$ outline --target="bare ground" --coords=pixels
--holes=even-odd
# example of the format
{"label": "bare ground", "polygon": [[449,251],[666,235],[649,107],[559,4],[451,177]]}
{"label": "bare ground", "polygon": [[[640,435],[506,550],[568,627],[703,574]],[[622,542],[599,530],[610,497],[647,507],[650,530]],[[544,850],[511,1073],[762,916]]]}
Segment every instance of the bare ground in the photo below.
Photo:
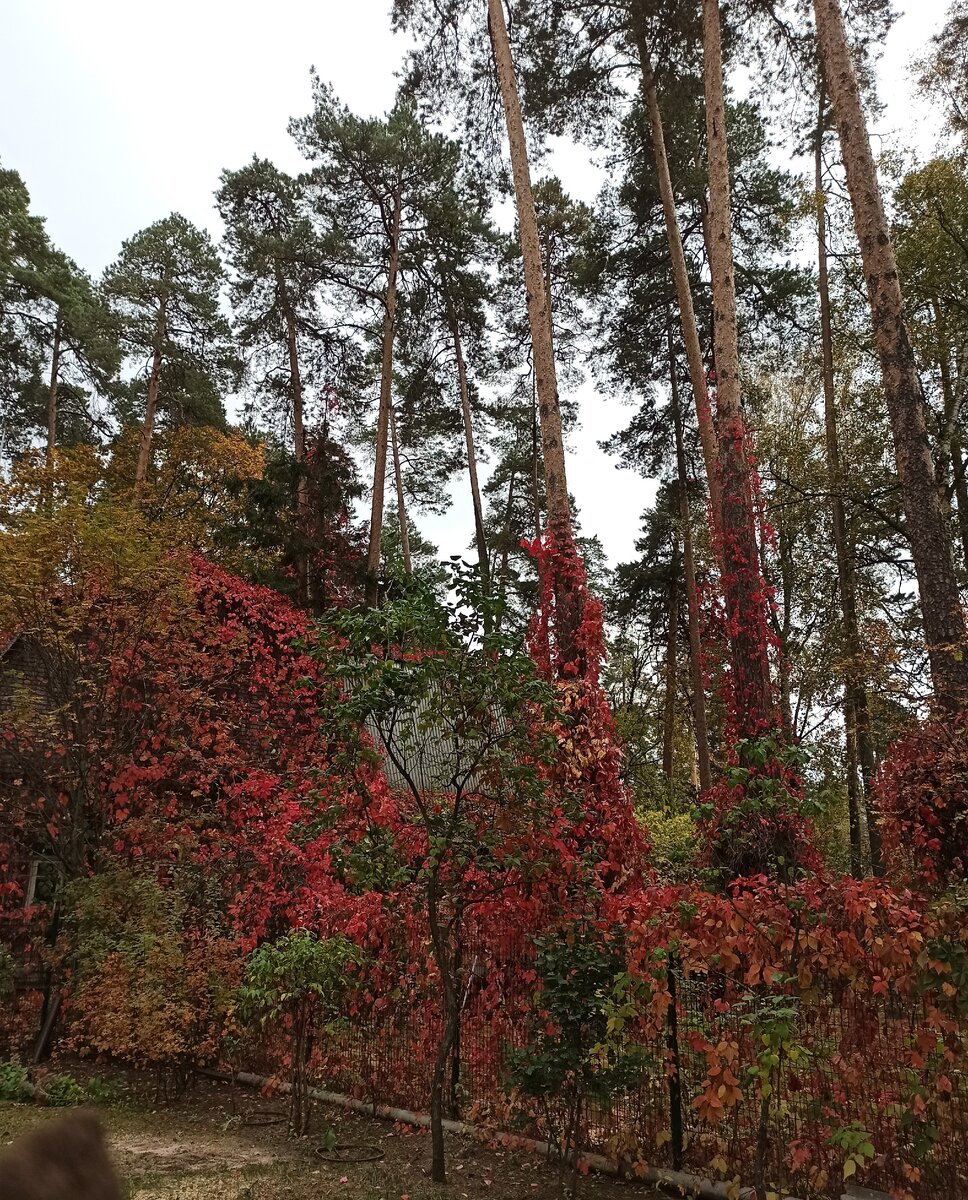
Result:
{"label": "bare ground", "polygon": [[[171,1107],[153,1108],[139,1097],[139,1080],[127,1078],[117,1104],[99,1110],[108,1132],[111,1149],[131,1200],[406,1200],[552,1200],[558,1196],[558,1168],[539,1157],[448,1134],[448,1185],[430,1183],[430,1140],[425,1133],[324,1106],[316,1108],[313,1133],[295,1142],[286,1136],[283,1104],[257,1093],[203,1080]],[[658,1200],[655,1191],[593,1175],[580,1181],[580,1200]],[[0,1103],[0,1148],[60,1110]],[[322,1149],[335,1140],[338,1150]]]}

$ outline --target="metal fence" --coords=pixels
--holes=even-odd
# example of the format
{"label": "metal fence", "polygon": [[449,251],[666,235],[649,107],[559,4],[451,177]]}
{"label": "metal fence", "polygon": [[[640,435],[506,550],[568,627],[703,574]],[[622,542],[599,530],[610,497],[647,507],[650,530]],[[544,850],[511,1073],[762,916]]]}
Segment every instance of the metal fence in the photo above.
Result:
{"label": "metal fence", "polygon": [[[922,1200],[964,1200],[968,1195],[968,1029],[955,1028],[926,1056],[919,1050],[920,1010],[899,997],[858,995],[832,981],[797,1003],[793,1036],[768,1075],[771,1094],[764,1105],[757,1077],[763,1049],[761,1027],[739,1008],[722,1004],[723,981],[674,973],[667,1026],[638,1048],[642,1066],[632,1084],[604,1106],[589,1103],[582,1116],[581,1147],[628,1163],[677,1169],[751,1186],[759,1176],[772,1194],[802,1198],[840,1197],[847,1177],[869,1188]],[[410,998],[391,1003],[330,1032],[314,1053],[313,1072],[318,1086],[376,1104],[427,1112],[429,1105],[432,1066],[425,1047],[436,1038],[441,1022],[432,999],[415,1005]],[[530,1030],[519,1006],[495,1003],[469,991],[462,1016],[460,1046],[449,1071],[449,1114],[495,1131],[545,1139],[554,1131],[554,1100],[543,1108],[515,1100],[507,1065],[509,1048],[526,1049]],[[722,1046],[742,1095],[714,1123],[695,1104],[707,1085],[709,1062],[702,1046]],[[263,1046],[254,1065],[266,1071],[279,1064],[280,1047]],[[525,965],[507,960],[498,968],[508,973]]]}

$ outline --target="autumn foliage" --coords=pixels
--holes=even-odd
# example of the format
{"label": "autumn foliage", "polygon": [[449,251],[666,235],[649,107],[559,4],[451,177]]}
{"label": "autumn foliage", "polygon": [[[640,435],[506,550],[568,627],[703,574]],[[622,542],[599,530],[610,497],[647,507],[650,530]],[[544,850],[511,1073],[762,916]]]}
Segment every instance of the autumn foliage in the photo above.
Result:
{"label": "autumn foliage", "polygon": [[[731,1128],[731,1161],[765,1172],[759,1143],[782,1117],[769,1100],[782,1085],[817,1098],[810,1135],[790,1140],[783,1170],[818,1191],[843,1172],[878,1170],[868,1147],[893,1146],[911,1181],[938,1160],[960,1084],[966,929],[962,909],[896,883],[830,877],[813,849],[796,752],[770,737],[739,742],[704,810],[705,867],[716,871],[673,887],[655,881],[647,840],[623,785],[613,719],[598,677],[603,654],[601,614],[573,545],[534,544],[543,588],[526,649],[479,618],[468,578],[457,576],[458,601],[444,604],[416,586],[373,614],[346,608],[320,626],[275,592],[247,583],[200,552],[178,554],[156,542],[145,516],[72,477],[84,501],[27,519],[10,545],[5,618],[18,656],[5,671],[3,861],[0,906],[6,943],[52,970],[71,1046],[179,1076],[225,1054],[230,1033],[238,1052],[292,1067],[292,1056],[357,1095],[435,1096],[435,1112],[460,1101],[442,1090],[453,1058],[495,1098],[492,1120],[556,1123],[555,1096],[538,1105],[542,1072],[528,1074],[528,1094],[507,1095],[500,1047],[540,1047],[548,1080],[568,1076],[568,1137],[591,1138],[587,1099],[613,1086],[633,1096],[650,1046],[664,1073],[694,1080],[682,1099],[710,1165],[726,1161],[718,1148]],[[887,845],[932,887],[962,872],[964,721],[928,725],[895,747],[879,783]],[[291,1012],[269,1023],[257,1042],[231,1019],[246,956],[296,931],[352,949],[353,977],[338,1001],[349,1028],[367,1030],[374,1047],[407,1042],[407,1058],[358,1060],[347,1036],[294,1038]],[[875,1076],[860,1041],[829,1025],[830,1012],[851,1013],[852,1030],[898,1031],[889,1002],[903,1015],[903,1082],[882,1076],[859,1129],[855,1096]],[[73,916],[53,940],[44,899],[23,910],[29,858],[55,863]],[[695,998],[702,1017],[670,1041],[675,980]],[[562,579],[584,618],[566,641],[559,634]],[[572,951],[595,988],[593,1020],[582,1021]],[[655,1150],[623,1143],[621,1151],[641,1167]],[[835,1046],[836,1078],[822,1064]],[[419,773],[445,764],[443,781]]]}
{"label": "autumn foliage", "polygon": [[948,717],[931,719],[895,741],[878,774],[877,795],[882,814],[881,827],[885,850],[897,868],[909,871],[926,886],[935,887],[965,880],[968,869],[968,713],[960,712]]}

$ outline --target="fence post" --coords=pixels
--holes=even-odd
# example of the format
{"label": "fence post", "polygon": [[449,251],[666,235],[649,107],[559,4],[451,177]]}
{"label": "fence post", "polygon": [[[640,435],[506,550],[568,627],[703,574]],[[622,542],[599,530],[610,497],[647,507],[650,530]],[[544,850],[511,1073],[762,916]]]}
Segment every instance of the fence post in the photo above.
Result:
{"label": "fence post", "polygon": [[675,1170],[681,1169],[683,1161],[683,1122],[677,1012],[677,1001],[675,973],[678,965],[676,955],[669,954],[667,973],[669,1000],[667,1023],[667,1044],[673,1069],[668,1075],[672,1163]]}

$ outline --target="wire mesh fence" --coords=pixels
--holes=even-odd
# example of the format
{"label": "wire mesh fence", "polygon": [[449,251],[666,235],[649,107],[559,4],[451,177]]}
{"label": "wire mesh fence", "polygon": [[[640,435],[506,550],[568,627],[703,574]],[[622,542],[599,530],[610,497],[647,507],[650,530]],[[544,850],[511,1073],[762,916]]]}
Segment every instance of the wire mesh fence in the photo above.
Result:
{"label": "wire mesh fence", "polygon": [[[625,1163],[631,1176],[644,1165],[676,1169],[748,1186],[760,1181],[767,1193],[801,1198],[840,1197],[848,1178],[889,1194],[924,1200],[961,1200],[968,1195],[968,1074],[965,1059],[967,1030],[954,1024],[929,1046],[920,1002],[889,995],[858,994],[830,979],[797,998],[762,989],[744,1004],[728,1003],[729,980],[685,975],[673,966],[667,1019],[636,1047],[636,1077],[605,1104],[588,1102],[582,1113],[579,1147]],[[510,1050],[527,1050],[532,1033],[519,976],[532,967],[517,944],[507,955],[493,954],[488,963],[488,987],[475,987],[475,956],[469,955],[458,1045],[447,1070],[447,1115],[475,1123],[493,1132],[555,1141],[562,1124],[554,1095],[541,1103],[521,1097],[509,1068]],[[317,1085],[377,1105],[429,1111],[433,1053],[443,1023],[438,998],[371,995],[354,1018],[327,1032],[315,1050],[312,1067]],[[791,1031],[771,1061],[758,1012],[780,1002],[793,1014]],[[736,1089],[717,1112],[707,1105],[714,1066],[720,1080],[735,1080]],[[256,1054],[256,1067],[269,1072],[283,1051],[266,1043]],[[495,972],[508,986],[493,987]]]}

